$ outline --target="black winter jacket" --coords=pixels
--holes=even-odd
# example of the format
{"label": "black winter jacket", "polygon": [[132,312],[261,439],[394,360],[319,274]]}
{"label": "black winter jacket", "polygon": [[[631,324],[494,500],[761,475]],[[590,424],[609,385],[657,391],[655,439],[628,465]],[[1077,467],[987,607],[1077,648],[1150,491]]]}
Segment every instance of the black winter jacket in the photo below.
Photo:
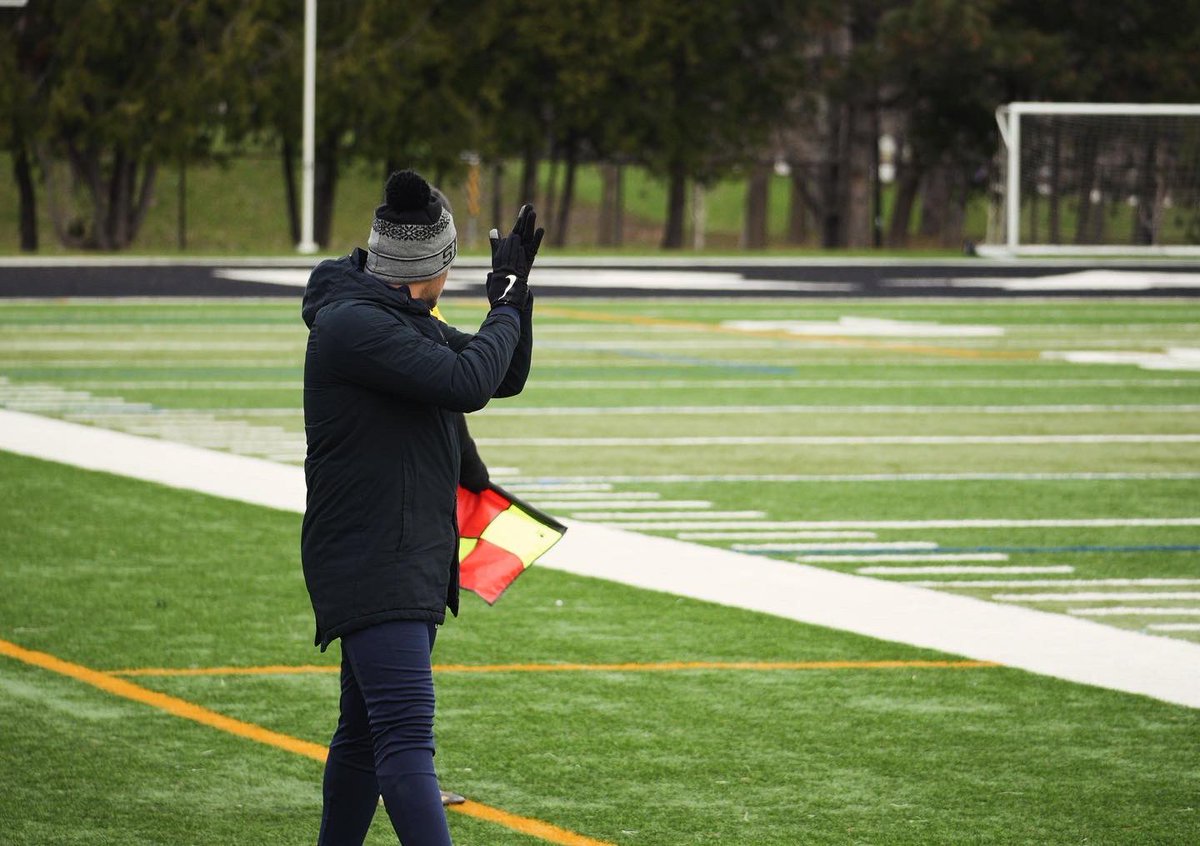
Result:
{"label": "black winter jacket", "polygon": [[425,303],[410,298],[406,288],[392,289],[363,270],[365,252],[357,250],[347,257],[322,262],[313,270],[303,299],[302,316],[309,329],[304,378],[307,502],[301,540],[303,570],[316,618],[316,643],[324,650],[331,641],[348,632],[389,620],[406,619],[443,622],[446,608],[458,614],[458,539],[456,499],[461,447],[461,413],[481,409],[492,397],[518,394],[528,374],[532,344],[531,316],[506,307],[491,312],[473,336],[437,322]]}

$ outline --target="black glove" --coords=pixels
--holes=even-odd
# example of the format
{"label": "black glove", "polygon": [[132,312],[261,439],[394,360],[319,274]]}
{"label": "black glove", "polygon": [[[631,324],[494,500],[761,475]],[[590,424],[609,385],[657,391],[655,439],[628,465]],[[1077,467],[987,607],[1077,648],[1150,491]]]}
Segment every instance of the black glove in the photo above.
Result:
{"label": "black glove", "polygon": [[[521,207],[511,234],[502,240],[497,229],[492,229],[489,234],[494,272],[514,272],[519,278],[526,279],[531,268],[545,233],[544,228],[536,228],[536,213],[532,205],[526,204]],[[515,242],[512,236],[517,236]]]}
{"label": "black glove", "polygon": [[490,304],[493,309],[500,306],[511,306],[520,311],[525,309],[529,294],[527,281],[518,277],[514,272],[501,273],[493,272],[488,275],[486,282],[486,290]]}

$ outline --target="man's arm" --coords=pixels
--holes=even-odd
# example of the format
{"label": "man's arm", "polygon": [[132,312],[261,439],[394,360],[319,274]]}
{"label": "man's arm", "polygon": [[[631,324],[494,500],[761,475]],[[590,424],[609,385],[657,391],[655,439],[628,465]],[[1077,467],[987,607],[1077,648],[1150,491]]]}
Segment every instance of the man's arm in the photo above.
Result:
{"label": "man's arm", "polygon": [[[520,338],[512,355],[508,369],[494,395],[496,397],[505,397],[517,395],[522,391],[530,372],[533,342],[532,308],[534,295],[530,291],[525,308],[519,312],[521,327]],[[465,349],[475,335],[462,332],[450,326],[442,326],[443,333],[451,349],[458,351]]]}
{"label": "man's arm", "polygon": [[512,354],[520,338],[519,323],[508,308],[498,309],[489,314],[480,328],[460,350],[454,350],[422,335],[413,327],[398,322],[381,310],[369,305],[348,303],[330,308],[314,326],[318,344],[322,347],[330,366],[337,375],[355,384],[461,412],[477,411],[496,393],[508,370]]}

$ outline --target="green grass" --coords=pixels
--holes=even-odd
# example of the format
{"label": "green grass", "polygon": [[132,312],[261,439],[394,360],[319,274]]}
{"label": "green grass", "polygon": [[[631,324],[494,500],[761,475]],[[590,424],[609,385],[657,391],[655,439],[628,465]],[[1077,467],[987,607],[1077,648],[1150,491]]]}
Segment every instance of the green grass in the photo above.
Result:
{"label": "green grass", "polygon": [[[1003,669],[968,670],[440,675],[439,765],[444,781],[482,801],[619,843],[1154,843],[1188,843],[1196,834],[1195,712]],[[298,517],[20,458],[0,460],[13,499],[4,506],[4,568],[0,579],[0,637],[98,668],[333,662],[337,653],[313,654],[295,547]],[[311,839],[319,809],[319,764],[165,716],[63,678],[4,660],[0,662],[0,706],[7,729],[0,753],[11,778],[0,803],[8,843],[293,843]],[[474,601],[441,633],[435,658],[444,663],[580,661],[908,659],[938,657],[932,653],[535,568],[495,609]],[[332,676],[141,678],[139,683],[296,737],[324,743],[334,717],[337,679]],[[514,844],[532,841],[456,815],[451,818],[457,842]],[[382,814],[370,842],[389,842]]]}
{"label": "green grass", "polygon": [[[1200,497],[1200,451],[1195,444],[558,446],[531,448],[510,443],[520,437],[1089,433],[1193,433],[1200,373],[1042,360],[1043,349],[1153,350],[1194,345],[1200,310],[1194,300],[540,301],[534,374],[526,392],[470,418],[484,456],[506,482],[609,480],[612,491],[711,502],[714,510],[760,510],[769,521],[1192,517]],[[1200,839],[1197,711],[1001,668],[976,669],[439,674],[438,768],[446,785],[485,803],[618,844],[1190,844]],[[0,638],[97,669],[336,664],[338,649],[317,653],[298,558],[299,516],[0,453]],[[9,775],[0,802],[5,844],[279,844],[312,841],[321,803],[319,764],[162,713],[0,656],[0,764]],[[301,359],[305,337],[294,300],[0,303],[0,406],[289,461],[302,454]],[[441,630],[437,663],[898,660],[946,657],[928,651],[534,567],[492,609],[469,595],[462,616]],[[879,529],[877,542],[925,540],[947,547],[1055,547],[1011,554],[1012,564],[1071,565],[1070,579],[1200,578],[1200,553],[1148,548],[1200,546],[1198,529],[1187,527]],[[136,683],[310,742],[327,743],[337,711],[334,675],[138,677]],[[1003,337],[822,342],[712,331],[727,319],[836,320],[841,315],[1003,326]],[[539,841],[453,814],[456,843],[528,846]],[[484,313],[479,300],[451,299],[444,311],[465,327]],[[1104,623],[1140,630],[1170,617],[1103,618]],[[1116,602],[1029,602],[1053,613]],[[1052,413],[1039,405],[1123,406],[1122,410]],[[829,554],[819,565],[852,573],[863,565]],[[665,321],[659,325],[593,320],[610,314]],[[740,480],[738,474],[796,474],[795,481]],[[996,588],[942,588],[991,601]],[[381,813],[369,843],[392,842]],[[626,409],[623,413],[562,415],[567,408]],[[1197,605],[1167,598],[1139,603],[1174,609]]]}
{"label": "green grass", "polygon": [[[280,160],[264,153],[190,167],[186,174],[186,249],[181,253],[195,256],[295,254],[286,219],[286,197]],[[658,253],[667,206],[667,184],[640,167],[625,168],[625,245],[619,248],[596,248],[601,186],[599,167],[584,164],[578,171],[566,252],[641,255]],[[354,162],[341,170],[335,202],[333,231],[327,253],[340,254],[364,243],[374,208],[381,200],[382,168]],[[155,195],[141,231],[128,254],[179,254],[179,168],[165,164],[158,172]],[[732,177],[711,186],[706,197],[708,215],[706,255],[745,254],[737,248],[743,223],[746,187],[744,178]],[[790,179],[773,175],[769,191],[770,254],[789,255],[821,254],[814,230],[809,243],[799,246],[786,244]],[[491,205],[489,172],[483,178],[482,217],[473,243],[467,233],[465,183],[449,179],[444,187],[454,207],[464,255],[484,255]],[[15,180],[0,180],[0,255],[19,251],[18,198]],[[39,186],[37,198],[41,255],[69,254],[56,240],[44,190]],[[960,255],[916,240],[911,251],[832,251],[839,255]],[[985,209],[977,202],[970,207],[966,237],[980,242],[986,229]],[[505,206],[516,208],[520,166],[514,162],[507,165],[504,177]],[[549,164],[539,170],[543,193],[549,181]],[[11,173],[10,156],[0,153],[0,168]],[[690,204],[686,213],[688,247],[692,245]],[[885,208],[890,208],[891,190],[885,192]],[[914,219],[914,233],[919,225],[919,212]]]}

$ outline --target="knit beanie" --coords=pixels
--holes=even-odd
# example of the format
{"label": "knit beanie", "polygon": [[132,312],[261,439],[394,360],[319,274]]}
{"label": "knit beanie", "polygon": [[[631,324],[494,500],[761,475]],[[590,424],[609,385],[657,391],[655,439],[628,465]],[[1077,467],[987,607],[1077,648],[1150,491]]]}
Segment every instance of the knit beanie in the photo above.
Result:
{"label": "knit beanie", "polygon": [[456,230],[448,204],[442,194],[436,191],[418,174],[409,169],[391,173],[385,187],[385,203],[376,209],[368,242],[366,271],[388,283],[411,283],[424,281],[438,276],[452,264],[457,252]]}

